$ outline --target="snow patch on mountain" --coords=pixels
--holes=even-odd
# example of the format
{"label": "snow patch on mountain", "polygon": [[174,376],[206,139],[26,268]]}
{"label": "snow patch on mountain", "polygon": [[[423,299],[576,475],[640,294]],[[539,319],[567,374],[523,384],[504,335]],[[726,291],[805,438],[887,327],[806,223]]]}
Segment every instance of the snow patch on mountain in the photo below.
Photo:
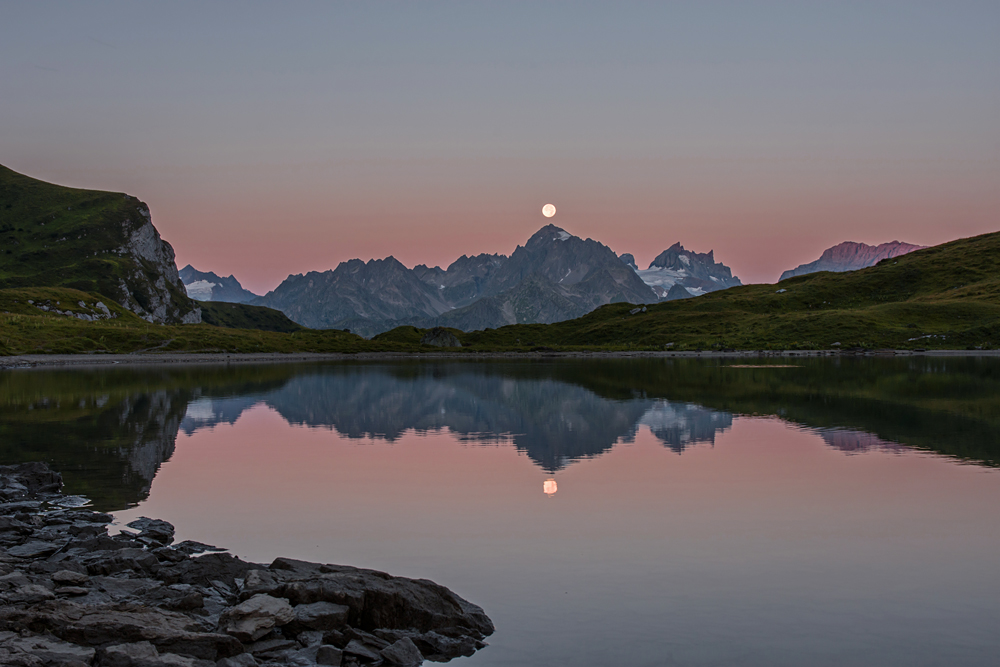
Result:
{"label": "snow patch on mountain", "polygon": [[699,296],[707,292],[702,287],[686,287],[683,283],[689,276],[688,272],[683,269],[676,270],[652,266],[647,269],[639,269],[635,271],[645,283],[654,289],[658,295],[665,295],[673,285],[680,283],[687,288],[689,292],[695,296]]}
{"label": "snow patch on mountain", "polygon": [[218,284],[205,280],[201,280],[189,284],[185,284],[185,289],[188,296],[193,299],[200,301],[207,301],[211,299],[213,289]]}

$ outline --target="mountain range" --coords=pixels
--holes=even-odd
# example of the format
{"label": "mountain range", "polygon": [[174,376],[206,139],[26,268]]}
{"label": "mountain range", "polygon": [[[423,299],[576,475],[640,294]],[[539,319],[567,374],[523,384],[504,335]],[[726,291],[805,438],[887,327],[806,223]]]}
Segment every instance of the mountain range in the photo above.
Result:
{"label": "mountain range", "polygon": [[212,272],[200,272],[189,264],[178,272],[180,278],[189,297],[198,301],[210,301],[234,303],[249,303],[260,296],[245,289],[233,275],[223,278]]}
{"label": "mountain range", "polygon": [[[463,255],[445,269],[420,265],[409,269],[393,257],[365,262],[358,259],[343,262],[333,270],[292,275],[263,297],[249,298],[245,302],[277,309],[299,324],[315,329],[347,329],[368,337],[406,324],[422,327],[444,326],[469,331],[522,323],[550,323],[579,317],[604,304],[619,302],[642,304],[693,296],[741,284],[728,267],[714,261],[713,253],[699,254],[685,250],[678,242],[659,255],[646,270],[639,270],[629,254],[620,256],[597,240],[580,238],[552,224],[541,228],[509,256],[498,254]],[[191,297],[206,300],[235,300],[249,295],[232,276],[226,279],[187,266],[180,272]]]}
{"label": "mountain range", "polygon": [[807,264],[803,264],[793,269],[784,271],[780,276],[779,281],[796,276],[822,271],[843,272],[858,270],[872,266],[885,259],[896,257],[927,247],[895,241],[874,246],[862,243],[850,242],[843,242],[824,251],[819,259]]}

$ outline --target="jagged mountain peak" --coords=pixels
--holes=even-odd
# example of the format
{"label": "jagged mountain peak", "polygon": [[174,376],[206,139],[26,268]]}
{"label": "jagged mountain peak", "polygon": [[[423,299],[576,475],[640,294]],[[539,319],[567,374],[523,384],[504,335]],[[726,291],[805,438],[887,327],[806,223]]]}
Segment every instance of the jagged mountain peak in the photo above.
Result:
{"label": "jagged mountain peak", "polygon": [[702,263],[712,265],[716,264],[714,257],[714,250],[710,250],[706,253],[698,253],[685,249],[680,242],[676,242],[666,250],[659,255],[650,263],[649,268],[651,269],[655,267],[666,268],[683,268],[690,267],[692,260]]}
{"label": "jagged mountain peak", "polygon": [[631,255],[620,255],[621,261],[631,267],[656,294],[660,300],[671,300],[688,296],[697,296],[709,292],[741,285],[741,281],[733,275],[729,267],[714,260],[714,249],[702,254],[686,249],[680,242],[676,242],[653,259],[648,268],[644,270],[638,269]]}
{"label": "jagged mountain peak", "polygon": [[532,247],[537,245],[559,241],[566,241],[572,239],[580,239],[561,228],[553,224],[547,224],[530,237],[525,247]]}

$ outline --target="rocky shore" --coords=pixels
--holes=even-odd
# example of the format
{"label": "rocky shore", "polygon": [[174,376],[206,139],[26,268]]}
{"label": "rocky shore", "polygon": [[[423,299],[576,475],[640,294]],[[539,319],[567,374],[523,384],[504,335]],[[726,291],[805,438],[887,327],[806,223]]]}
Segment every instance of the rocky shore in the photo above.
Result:
{"label": "rocky shore", "polygon": [[61,494],[62,477],[40,462],[0,467],[0,664],[21,667],[246,667],[261,665],[406,666],[472,655],[495,629],[483,610],[434,582],[396,577],[377,571],[279,558],[269,565],[244,562],[215,547],[193,542],[174,543],[174,527],[164,521],[144,518],[127,525],[134,531],[108,535],[109,515],[86,509],[86,498]]}

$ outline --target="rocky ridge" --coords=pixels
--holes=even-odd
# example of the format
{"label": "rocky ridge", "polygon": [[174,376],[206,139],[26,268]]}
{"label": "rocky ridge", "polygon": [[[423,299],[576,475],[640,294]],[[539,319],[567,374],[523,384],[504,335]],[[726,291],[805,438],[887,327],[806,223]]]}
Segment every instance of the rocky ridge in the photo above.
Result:
{"label": "rocky ridge", "polygon": [[843,242],[824,251],[820,258],[810,263],[800,265],[794,269],[784,271],[780,276],[779,281],[796,276],[822,271],[841,272],[851,271],[869,267],[885,259],[897,257],[926,247],[895,241],[874,246],[862,243],[850,242]]}
{"label": "rocky ridge", "polygon": [[[651,287],[661,301],[698,296],[710,292],[742,285],[738,277],[733,276],[730,268],[715,260],[713,250],[706,253],[697,253],[686,249],[678,242],[671,246],[656,257],[645,270],[635,269],[634,258],[630,264],[645,283]],[[622,261],[628,263],[629,256],[623,256]]]}
{"label": "rocky ridge", "polygon": [[232,303],[248,303],[260,296],[245,289],[233,275],[226,277],[221,277],[213,272],[202,272],[188,264],[177,273],[184,285],[187,294],[190,298],[200,301],[214,301]]}
{"label": "rocky ridge", "polygon": [[434,582],[396,577],[377,571],[279,558],[268,566],[244,562],[217,548],[189,541],[174,544],[174,527],[165,521],[143,518],[127,525],[135,531],[109,535],[110,515],[86,509],[86,498],[61,495],[62,477],[40,462],[0,467],[0,664],[23,667],[252,667],[256,665],[287,665],[402,666],[472,655],[495,629],[483,610]]}

